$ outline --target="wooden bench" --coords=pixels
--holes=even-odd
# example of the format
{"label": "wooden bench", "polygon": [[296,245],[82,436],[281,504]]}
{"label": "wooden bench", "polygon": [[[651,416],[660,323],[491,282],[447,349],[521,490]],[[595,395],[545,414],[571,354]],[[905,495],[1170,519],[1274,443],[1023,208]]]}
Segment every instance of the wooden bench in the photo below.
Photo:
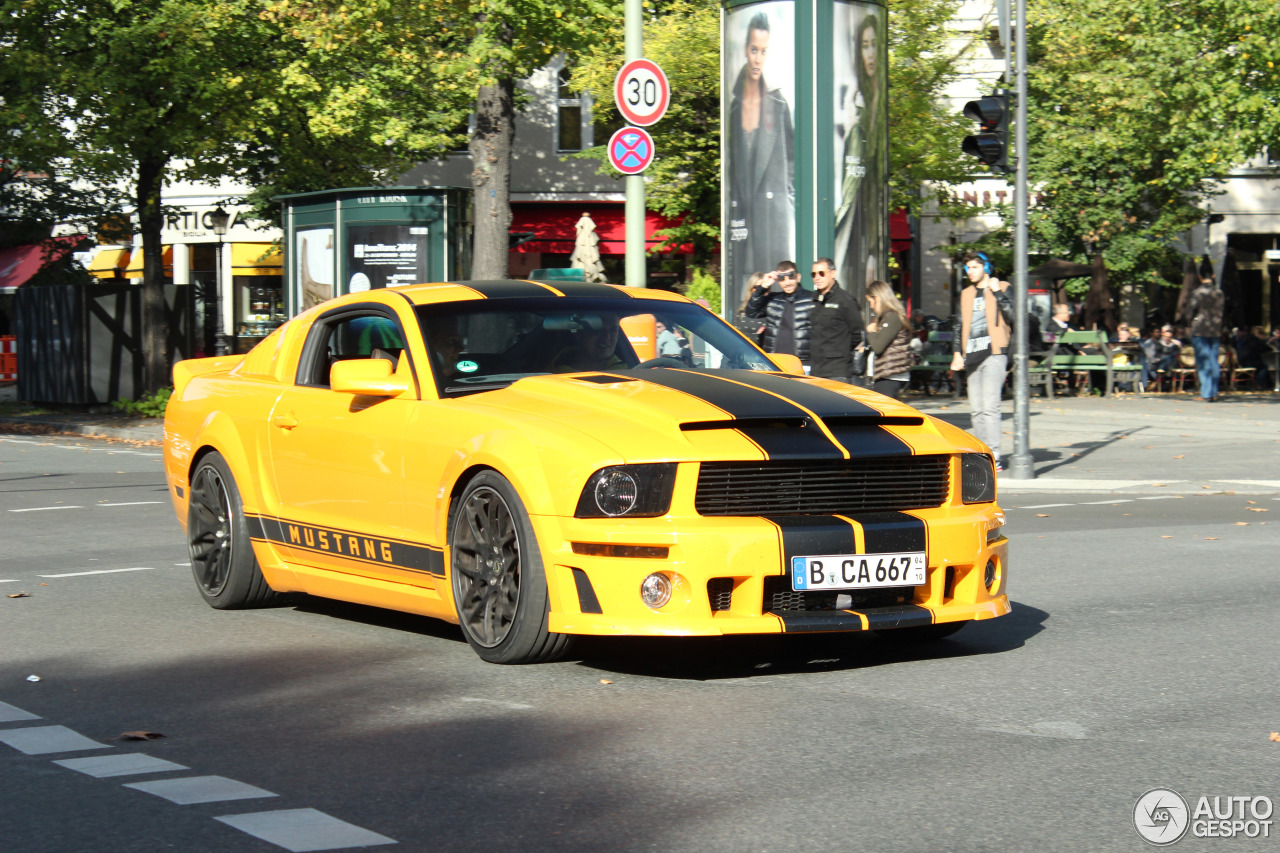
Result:
{"label": "wooden bench", "polygon": [[959,379],[948,375],[951,371],[953,333],[948,331],[933,331],[928,333],[925,349],[945,350],[945,352],[925,352],[920,355],[921,362],[911,367],[911,385],[915,385],[917,378],[921,379],[926,394],[931,395],[933,385],[940,375],[944,377],[956,396],[961,393]]}
{"label": "wooden bench", "polygon": [[[1060,372],[1068,372],[1072,375],[1096,371],[1105,373],[1105,384],[1104,395],[1109,396],[1113,394],[1115,375],[1112,353],[1104,330],[1089,331],[1070,331],[1063,333],[1039,362],[1029,367],[1029,385],[1043,385],[1046,397],[1052,399],[1055,395],[1055,376]],[[1086,353],[1068,351],[1067,346],[1077,348],[1091,348],[1094,352]]]}

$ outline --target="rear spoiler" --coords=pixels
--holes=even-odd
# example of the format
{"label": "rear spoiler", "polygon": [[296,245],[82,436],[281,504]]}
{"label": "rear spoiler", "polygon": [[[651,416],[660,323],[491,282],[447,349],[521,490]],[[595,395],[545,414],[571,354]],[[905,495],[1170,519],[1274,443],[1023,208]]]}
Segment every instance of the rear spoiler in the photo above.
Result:
{"label": "rear spoiler", "polygon": [[175,364],[172,371],[173,375],[174,396],[180,396],[188,383],[196,376],[217,372],[225,372],[233,368],[243,360],[244,355],[233,355],[194,359],[186,359]]}

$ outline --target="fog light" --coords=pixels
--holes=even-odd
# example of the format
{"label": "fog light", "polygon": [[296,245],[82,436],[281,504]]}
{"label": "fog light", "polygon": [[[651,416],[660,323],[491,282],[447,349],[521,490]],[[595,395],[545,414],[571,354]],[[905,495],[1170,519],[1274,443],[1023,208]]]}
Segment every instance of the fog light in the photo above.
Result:
{"label": "fog light", "polygon": [[988,591],[993,591],[997,573],[997,568],[994,560],[989,560],[985,567],[984,578],[985,585]]}
{"label": "fog light", "polygon": [[646,577],[641,585],[641,599],[648,607],[656,609],[663,607],[671,598],[673,586],[667,575],[660,573],[653,573]]}

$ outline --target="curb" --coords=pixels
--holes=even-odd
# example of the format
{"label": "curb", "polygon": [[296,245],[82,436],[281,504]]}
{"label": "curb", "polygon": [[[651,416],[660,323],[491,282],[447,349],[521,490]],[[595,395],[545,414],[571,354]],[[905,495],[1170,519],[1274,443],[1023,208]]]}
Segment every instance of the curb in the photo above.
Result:
{"label": "curb", "polygon": [[0,417],[0,426],[15,428],[17,432],[26,434],[65,435],[75,435],[94,438],[119,440],[146,446],[162,446],[163,424],[158,420],[153,424],[143,424],[132,427],[109,427],[92,424],[80,424],[72,422],[44,420],[32,418]]}

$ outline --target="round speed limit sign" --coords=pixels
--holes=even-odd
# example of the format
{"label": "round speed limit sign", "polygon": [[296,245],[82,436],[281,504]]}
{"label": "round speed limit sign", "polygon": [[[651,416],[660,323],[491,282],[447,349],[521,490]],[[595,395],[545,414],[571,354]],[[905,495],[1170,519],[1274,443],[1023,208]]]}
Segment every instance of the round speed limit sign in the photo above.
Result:
{"label": "round speed limit sign", "polygon": [[670,100],[670,88],[666,75],[657,64],[647,59],[637,59],[626,63],[619,72],[615,81],[615,100],[622,117],[631,124],[639,126],[649,126],[660,120],[667,110]]}

